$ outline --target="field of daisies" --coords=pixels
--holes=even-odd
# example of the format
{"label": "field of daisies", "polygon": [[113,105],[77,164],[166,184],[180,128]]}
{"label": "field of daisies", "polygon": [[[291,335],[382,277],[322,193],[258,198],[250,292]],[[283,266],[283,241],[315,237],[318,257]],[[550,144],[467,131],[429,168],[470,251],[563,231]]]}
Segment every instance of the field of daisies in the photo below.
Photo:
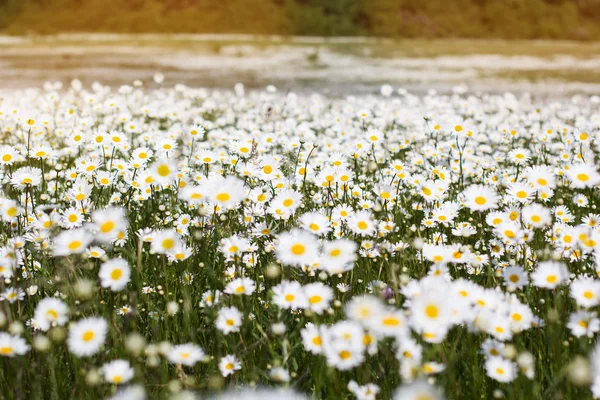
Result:
{"label": "field of daisies", "polygon": [[600,279],[600,97],[581,96],[541,102],[529,95],[473,95],[460,89],[451,95],[415,95],[383,85],[381,94],[339,97],[284,93],[271,86],[263,90],[212,90],[141,83],[115,88],[73,82],[68,86],[50,82],[42,88],[0,94],[0,398],[5,399],[111,398],[116,399],[375,399],[420,400],[497,398],[518,399],[583,399],[600,397],[600,351],[595,338],[599,331]]}

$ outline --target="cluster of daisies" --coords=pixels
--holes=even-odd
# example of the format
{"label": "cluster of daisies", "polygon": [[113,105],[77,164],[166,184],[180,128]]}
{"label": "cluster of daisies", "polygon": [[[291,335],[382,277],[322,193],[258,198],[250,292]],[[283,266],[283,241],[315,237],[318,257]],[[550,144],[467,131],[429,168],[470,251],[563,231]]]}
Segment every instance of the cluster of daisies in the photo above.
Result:
{"label": "cluster of daisies", "polygon": [[134,399],[155,398],[326,398],[411,400],[488,397],[600,396],[600,349],[593,339],[600,330],[600,215],[599,210],[600,98],[578,96],[553,103],[537,103],[531,96],[454,94],[417,96],[384,85],[380,94],[339,98],[278,92],[275,87],[247,93],[240,84],[232,92],[185,87],[146,89],[140,81],[113,90],[97,83],[86,89],[76,80],[68,88],[51,82],[42,88],[0,95],[0,330],[1,390],[4,398],[28,397],[40,391],[50,396]]}

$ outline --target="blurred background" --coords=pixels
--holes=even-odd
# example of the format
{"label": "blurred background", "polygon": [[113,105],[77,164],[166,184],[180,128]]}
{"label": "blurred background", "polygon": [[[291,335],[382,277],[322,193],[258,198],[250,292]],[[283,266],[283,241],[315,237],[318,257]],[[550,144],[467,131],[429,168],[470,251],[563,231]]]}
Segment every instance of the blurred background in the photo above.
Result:
{"label": "blurred background", "polygon": [[86,81],[101,80],[111,84],[120,84],[136,78],[145,79],[157,71],[164,73],[168,83],[180,82],[211,87],[225,87],[239,81],[251,87],[271,83],[295,90],[322,88],[336,92],[369,91],[381,83],[390,83],[418,91],[433,88],[444,92],[461,83],[482,90],[534,91],[538,93],[563,92],[598,92],[600,79],[600,0],[0,0],[0,87],[26,87],[50,79],[67,80],[76,77]]}
{"label": "blurred background", "polygon": [[288,0],[4,0],[0,10],[0,28],[10,34],[74,32],[167,33],[237,33],[326,36],[439,37],[532,39],[567,39],[588,40],[600,38],[600,0]]}

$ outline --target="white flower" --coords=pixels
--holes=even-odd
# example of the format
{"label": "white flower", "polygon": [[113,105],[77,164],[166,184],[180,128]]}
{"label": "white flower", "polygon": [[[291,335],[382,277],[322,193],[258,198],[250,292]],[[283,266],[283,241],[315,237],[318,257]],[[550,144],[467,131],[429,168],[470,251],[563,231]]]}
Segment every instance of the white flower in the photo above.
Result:
{"label": "white flower", "polygon": [[321,314],[328,308],[330,303],[333,298],[333,289],[330,287],[320,282],[315,282],[302,287],[307,304],[307,308],[317,314]]}
{"label": "white flower", "polygon": [[108,325],[105,319],[97,317],[89,317],[70,324],[67,342],[68,346],[70,352],[79,357],[91,356],[99,351],[100,347],[104,344],[108,330]]}
{"label": "white flower", "polygon": [[123,259],[119,258],[117,259],[113,259],[105,262],[100,266],[99,275],[102,287],[109,288],[113,291],[120,291],[126,286],[130,279],[131,271],[128,263]]}
{"label": "white flower", "polygon": [[314,235],[302,230],[294,229],[292,231],[283,233],[279,235],[279,241],[276,247],[276,253],[277,257],[282,264],[297,266],[308,266],[315,262],[318,258],[318,243]]}
{"label": "white flower", "polygon": [[109,208],[101,210],[97,210],[92,213],[92,220],[94,224],[92,228],[95,233],[95,239],[103,243],[109,243],[119,238],[119,233],[124,232],[127,230],[128,223],[125,217],[125,211],[121,208]]}
{"label": "white flower", "polygon": [[110,362],[103,365],[101,370],[103,375],[106,382],[117,384],[121,384],[126,383],[131,380],[134,376],[134,371],[129,362],[125,360],[115,360]]}
{"label": "white flower", "polygon": [[39,325],[40,329],[47,331],[52,326],[63,326],[68,320],[67,314],[68,310],[67,305],[59,299],[55,298],[43,298],[38,304],[35,309],[34,318]]}
{"label": "white flower", "polygon": [[14,336],[4,332],[0,332],[0,356],[7,357],[13,357],[16,355],[22,355],[29,351],[30,347],[25,340],[17,336]]}
{"label": "white flower", "polygon": [[464,190],[465,203],[467,207],[473,211],[482,211],[497,208],[499,197],[493,188],[481,185],[472,185]]}
{"label": "white flower", "polygon": [[62,232],[58,236],[54,238],[54,256],[64,256],[72,254],[80,254],[84,252],[89,244],[93,241],[93,237],[85,230],[81,228]]}
{"label": "white flower", "polygon": [[240,328],[242,322],[242,318],[243,314],[235,307],[226,307],[221,309],[216,320],[216,326],[219,330],[225,334],[228,334],[232,332],[238,332]]}
{"label": "white flower", "polygon": [[253,280],[249,278],[237,278],[227,284],[224,290],[224,293],[238,295],[251,295],[255,290],[256,286]]}
{"label": "white flower", "polygon": [[565,171],[567,176],[571,183],[574,188],[579,188],[594,187],[600,183],[600,175],[596,170],[595,166],[591,164],[580,163],[572,165]]}
{"label": "white flower", "polygon": [[516,369],[514,363],[499,356],[491,357],[485,362],[485,368],[488,376],[493,379],[497,381],[505,383],[513,381],[516,377]]}
{"label": "white flower", "polygon": [[562,284],[568,279],[568,271],[564,264],[552,261],[540,262],[531,276],[534,286],[544,288],[553,289]]}
{"label": "white flower", "polygon": [[235,373],[235,371],[241,370],[241,364],[238,360],[235,355],[227,355],[222,357],[219,363],[219,369],[222,375],[226,377]]}
{"label": "white flower", "polygon": [[167,354],[167,358],[170,363],[177,364],[181,364],[187,366],[192,366],[198,362],[203,360],[205,356],[203,349],[199,346],[192,343],[183,344],[174,346],[169,350]]}
{"label": "white flower", "polygon": [[272,288],[273,294],[273,303],[279,307],[286,309],[306,308],[308,303],[304,292],[301,285],[296,281],[289,281],[285,280]]}

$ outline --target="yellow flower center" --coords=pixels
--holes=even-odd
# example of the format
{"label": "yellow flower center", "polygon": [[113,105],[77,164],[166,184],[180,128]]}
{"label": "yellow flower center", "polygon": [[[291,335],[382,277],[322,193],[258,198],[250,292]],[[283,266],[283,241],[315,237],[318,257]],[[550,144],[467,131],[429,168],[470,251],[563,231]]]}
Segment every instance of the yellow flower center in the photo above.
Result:
{"label": "yellow flower center", "polygon": [[93,331],[89,330],[90,331],[86,331],[83,335],[82,338],[85,342],[89,342],[90,341],[95,337],[95,333]]}
{"label": "yellow flower center", "polygon": [[428,317],[432,319],[437,318],[439,314],[439,309],[437,306],[433,305],[428,305],[425,309],[425,313],[427,316]]}
{"label": "yellow flower center", "polygon": [[160,176],[165,177],[169,175],[170,173],[170,168],[166,165],[162,165],[158,167],[157,171]]}
{"label": "yellow flower center", "polygon": [[114,269],[111,273],[111,279],[116,280],[118,280],[122,275],[123,274],[121,270],[119,269]]}
{"label": "yellow flower center", "polygon": [[487,200],[482,196],[477,196],[475,199],[475,203],[479,205],[482,205],[486,204]]}
{"label": "yellow flower center", "polygon": [[581,173],[577,175],[577,179],[583,182],[585,182],[589,180],[590,179],[588,175],[583,173]]}
{"label": "yellow flower center", "polygon": [[386,326],[399,326],[400,324],[400,322],[398,318],[393,316],[391,316],[383,319],[382,323]]}
{"label": "yellow flower center", "polygon": [[112,221],[108,221],[106,222],[100,226],[100,231],[103,233],[107,233],[111,232],[114,228],[115,227],[115,223]]}
{"label": "yellow flower center", "polygon": [[13,354],[13,350],[12,347],[4,346],[6,347],[0,347],[0,354],[5,356]]}
{"label": "yellow flower center", "polygon": [[68,247],[69,250],[75,250],[81,247],[82,243],[79,241],[73,241],[69,243],[67,247]]}
{"label": "yellow flower center", "polygon": [[217,200],[221,202],[225,202],[229,200],[231,197],[228,193],[222,192],[224,193],[219,193],[216,197]]}
{"label": "yellow flower center", "polygon": [[291,248],[291,252],[295,255],[301,255],[305,253],[306,249],[306,247],[302,244],[294,244]]}

